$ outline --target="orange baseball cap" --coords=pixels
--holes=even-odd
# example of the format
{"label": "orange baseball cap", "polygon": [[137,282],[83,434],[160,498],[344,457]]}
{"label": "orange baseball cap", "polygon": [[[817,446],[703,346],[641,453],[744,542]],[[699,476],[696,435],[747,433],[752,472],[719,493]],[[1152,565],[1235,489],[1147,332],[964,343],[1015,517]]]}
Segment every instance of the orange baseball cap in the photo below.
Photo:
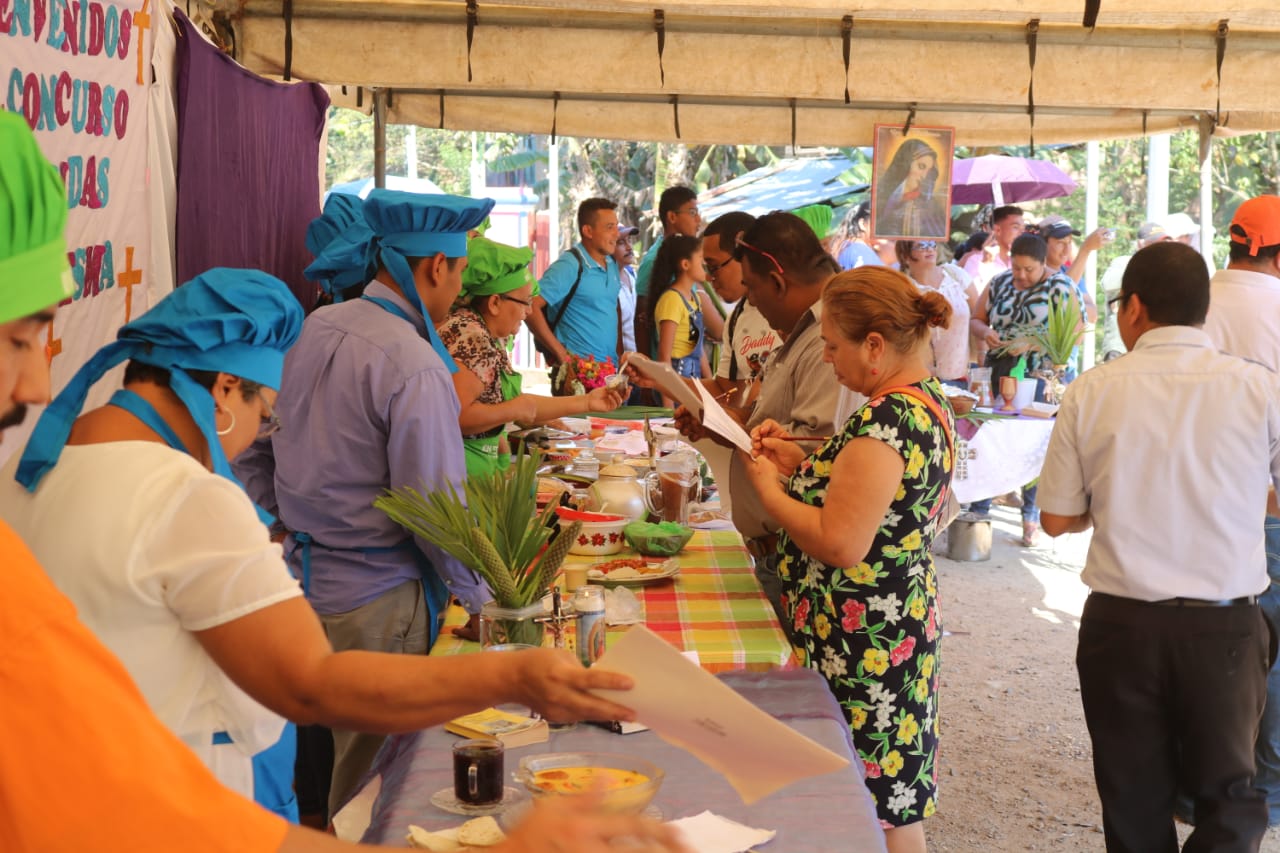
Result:
{"label": "orange baseball cap", "polygon": [[1262,195],[1245,201],[1237,209],[1233,217],[1230,228],[1230,238],[1233,242],[1248,244],[1250,256],[1256,256],[1261,248],[1280,244],[1280,196],[1272,195]]}

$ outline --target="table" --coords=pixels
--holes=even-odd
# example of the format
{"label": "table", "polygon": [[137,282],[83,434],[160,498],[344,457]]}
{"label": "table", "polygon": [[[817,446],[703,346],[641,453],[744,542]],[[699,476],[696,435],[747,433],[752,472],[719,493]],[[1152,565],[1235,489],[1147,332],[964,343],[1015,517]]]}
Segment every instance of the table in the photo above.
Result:
{"label": "table", "polygon": [[[696,650],[703,668],[714,673],[737,670],[761,671],[796,666],[793,652],[754,576],[751,560],[737,531],[698,531],[677,557],[681,570],[673,581],[632,588],[642,603],[646,626],[682,651]],[[460,640],[445,630],[431,650],[432,656],[479,652],[479,643]],[[572,555],[565,562],[594,563],[614,557],[588,557]],[[452,609],[446,624],[459,625],[466,619],[460,608]],[[610,627],[609,634],[624,632],[628,626]]]}
{"label": "table", "polygon": [[[839,850],[872,853],[885,850],[884,837],[851,742],[843,711],[831,695],[822,676],[808,669],[759,673],[729,672],[719,677],[757,706],[823,745],[851,759],[850,765],[841,771],[797,782],[750,806],[744,804],[722,776],[679,747],[668,744],[651,731],[620,736],[588,725],[553,733],[549,742],[507,750],[505,771],[510,774],[524,755],[570,751],[600,751],[633,754],[660,765],[668,774],[654,801],[667,821],[709,810],[747,825],[775,830],[778,834],[760,853],[808,853]],[[439,728],[388,738],[367,778],[380,774],[382,782],[363,842],[405,847],[403,839],[410,822],[435,831],[459,825],[466,819],[433,807],[428,800],[433,793],[452,784],[450,745],[457,738]]]}
{"label": "table", "polygon": [[1040,474],[1054,423],[1052,419],[1017,416],[986,420],[979,424],[963,419],[957,420],[957,461],[952,486],[957,501],[967,503],[1005,494],[1035,480]]}

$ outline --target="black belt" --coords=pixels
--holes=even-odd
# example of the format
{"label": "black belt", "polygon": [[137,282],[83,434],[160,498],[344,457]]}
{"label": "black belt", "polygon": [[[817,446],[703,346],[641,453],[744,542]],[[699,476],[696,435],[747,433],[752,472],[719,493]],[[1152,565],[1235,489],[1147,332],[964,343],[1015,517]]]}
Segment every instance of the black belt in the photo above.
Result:
{"label": "black belt", "polygon": [[1129,604],[1150,605],[1172,607],[1224,607],[1247,606],[1255,605],[1261,596],[1253,595],[1230,599],[1211,600],[1182,597],[1176,597],[1152,601],[1145,601],[1097,592],[1092,592],[1089,597]]}
{"label": "black belt", "polygon": [[1259,597],[1252,595],[1231,599],[1207,600],[1191,598],[1178,597],[1154,601],[1149,603],[1162,606],[1181,607],[1227,607],[1255,605]]}

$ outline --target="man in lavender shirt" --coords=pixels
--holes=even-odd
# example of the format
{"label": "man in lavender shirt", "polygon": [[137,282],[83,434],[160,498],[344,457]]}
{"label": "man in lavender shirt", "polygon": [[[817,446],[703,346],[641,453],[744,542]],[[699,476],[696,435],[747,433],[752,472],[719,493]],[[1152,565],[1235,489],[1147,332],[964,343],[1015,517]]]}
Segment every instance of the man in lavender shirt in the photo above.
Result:
{"label": "man in lavender shirt", "polygon": [[[435,333],[434,322],[443,320],[459,293],[466,260],[466,232],[483,222],[494,201],[376,190],[364,202],[364,217],[372,231],[339,235],[323,249],[307,275],[330,279],[377,259],[377,271],[362,297],[316,310],[305,322],[301,337],[287,359],[276,410],[283,425],[273,438],[275,500],[279,519],[289,531],[284,549],[335,650],[357,649],[415,654],[427,654],[449,593],[457,596],[473,617],[492,596],[484,582],[434,545],[411,537],[372,505],[388,488],[410,487],[425,492],[462,484],[465,478],[458,403],[451,377],[456,368]],[[371,763],[383,737],[335,730],[330,815],[342,804]],[[257,460],[241,457],[241,471]]]}

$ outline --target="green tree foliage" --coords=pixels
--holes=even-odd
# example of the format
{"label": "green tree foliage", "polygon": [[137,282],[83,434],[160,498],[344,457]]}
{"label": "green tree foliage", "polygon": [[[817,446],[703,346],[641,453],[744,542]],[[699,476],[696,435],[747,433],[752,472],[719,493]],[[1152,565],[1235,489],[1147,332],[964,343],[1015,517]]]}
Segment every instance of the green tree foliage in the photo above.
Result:
{"label": "green tree foliage", "polygon": [[[329,113],[329,125],[326,164],[326,189],[336,184],[371,177],[374,173],[374,123],[372,117],[355,110],[331,107]],[[416,134],[418,175],[430,179],[448,193],[465,194],[470,190],[471,133],[419,128]],[[408,125],[387,125],[387,175],[407,175],[407,147]]]}
{"label": "green tree foliage", "polygon": [[[1236,207],[1249,197],[1280,192],[1280,133],[1261,133],[1214,140],[1211,153],[1213,249],[1214,267],[1221,268],[1228,253],[1228,228]],[[1097,275],[1099,279],[1114,258],[1134,252],[1138,229],[1147,218],[1147,140],[1136,138],[1102,143],[1099,185],[1099,225],[1117,229],[1116,239],[1098,251]],[[1170,141],[1169,212],[1184,212],[1197,222],[1201,222],[1199,140],[1195,130],[1173,135]],[[1037,154],[1059,164],[1081,187],[1068,197],[1023,204],[1031,223],[1049,214],[1060,214],[1082,230],[1085,219],[1086,146],[1078,145]],[[954,224],[962,224],[968,209],[953,209]],[[1027,148],[1007,148],[1004,153],[1027,157]],[[1101,313],[1104,297],[1100,291],[1096,295]]]}

